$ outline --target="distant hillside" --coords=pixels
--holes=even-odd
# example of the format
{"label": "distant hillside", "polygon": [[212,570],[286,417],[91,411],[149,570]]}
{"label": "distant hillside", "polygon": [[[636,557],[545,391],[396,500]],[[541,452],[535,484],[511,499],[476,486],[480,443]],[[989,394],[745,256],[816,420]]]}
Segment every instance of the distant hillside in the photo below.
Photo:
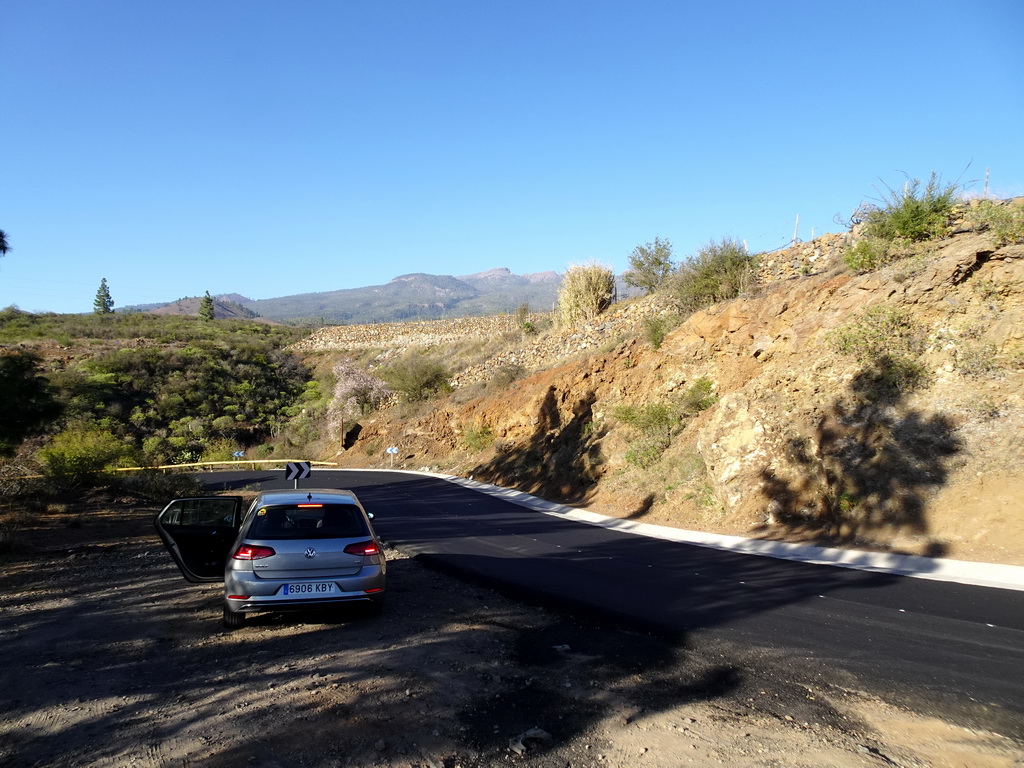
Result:
{"label": "distant hillside", "polygon": [[[144,305],[137,307],[127,307],[120,311],[142,311],[158,315],[193,315],[198,316],[201,297],[189,297],[165,304]],[[260,317],[258,313],[235,301],[216,296],[214,300],[214,317],[220,319],[255,319]]]}
{"label": "distant hillside", "polygon": [[316,319],[335,324],[359,324],[497,314],[515,311],[524,301],[537,308],[550,308],[556,298],[561,276],[554,272],[516,275],[505,267],[460,277],[419,273],[401,275],[382,285],[315,293],[302,294],[247,302],[243,304],[263,316],[281,320]]}
{"label": "distant hillside", "polygon": [[[551,310],[556,301],[562,276],[554,271],[517,275],[505,267],[459,277],[416,273],[397,276],[387,284],[254,300],[238,294],[225,294],[215,297],[217,317],[259,317],[282,321],[310,320],[332,324],[359,324],[491,315],[513,312],[524,303],[539,311]],[[119,311],[139,311],[160,314],[198,314],[199,298],[185,298],[174,302],[123,307]]]}

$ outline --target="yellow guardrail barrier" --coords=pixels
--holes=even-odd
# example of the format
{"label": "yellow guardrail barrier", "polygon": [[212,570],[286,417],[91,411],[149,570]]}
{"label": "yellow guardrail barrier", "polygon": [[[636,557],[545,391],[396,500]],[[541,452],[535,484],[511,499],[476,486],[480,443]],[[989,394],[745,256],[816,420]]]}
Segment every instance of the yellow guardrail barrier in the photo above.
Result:
{"label": "yellow guardrail barrier", "polygon": [[157,469],[162,470],[189,468],[199,468],[223,466],[252,466],[253,471],[261,464],[272,464],[281,465],[282,471],[286,463],[303,462],[315,466],[337,466],[337,462],[332,462],[302,459],[274,459],[258,460],[215,461],[211,461],[142,467],[113,468],[113,471],[125,472],[130,471],[140,471]]}

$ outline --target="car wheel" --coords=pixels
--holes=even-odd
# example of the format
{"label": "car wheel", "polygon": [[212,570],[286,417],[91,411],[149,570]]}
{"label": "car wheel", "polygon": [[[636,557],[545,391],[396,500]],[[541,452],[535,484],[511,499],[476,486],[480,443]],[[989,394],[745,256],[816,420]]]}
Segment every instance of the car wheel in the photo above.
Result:
{"label": "car wheel", "polygon": [[373,598],[371,598],[366,608],[367,613],[371,615],[378,615],[383,612],[385,601],[384,596]]}
{"label": "car wheel", "polygon": [[223,613],[223,625],[229,629],[238,629],[243,627],[245,623],[245,614],[240,612],[234,612],[229,610],[227,606],[224,606]]}

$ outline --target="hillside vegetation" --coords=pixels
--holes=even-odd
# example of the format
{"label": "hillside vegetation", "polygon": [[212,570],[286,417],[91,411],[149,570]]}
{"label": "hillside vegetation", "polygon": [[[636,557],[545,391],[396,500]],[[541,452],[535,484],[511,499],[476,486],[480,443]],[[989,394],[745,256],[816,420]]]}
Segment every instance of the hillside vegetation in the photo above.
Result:
{"label": "hillside vegetation", "polygon": [[239,448],[249,457],[304,455],[349,466],[391,466],[387,446],[399,447],[394,466],[451,472],[630,519],[725,533],[1024,564],[1024,468],[1024,201],[964,200],[933,178],[927,185],[908,184],[878,204],[857,209],[849,230],[766,254],[748,254],[739,239],[716,240],[677,261],[668,242],[658,239],[634,250],[625,280],[648,295],[609,305],[615,278],[595,263],[561,286],[558,311],[536,313],[527,305],[496,317],[324,327],[307,336],[294,329],[234,321],[142,315],[37,316],[6,309],[0,316],[0,339],[8,365],[0,374],[35,416],[8,434],[1,472],[38,465],[55,481],[119,463],[225,458]]}
{"label": "hillside vegetation", "polygon": [[[739,254],[733,241],[716,241],[674,267],[646,298],[621,304],[569,327],[534,315],[508,327],[500,349],[492,349],[494,332],[483,328],[475,343],[482,353],[469,360],[472,331],[460,330],[461,346],[451,344],[446,322],[416,324],[400,337],[374,339],[371,328],[323,328],[301,344],[315,359],[346,359],[384,387],[395,361],[424,356],[446,361],[455,391],[425,400],[394,395],[359,401],[339,378],[336,404],[348,402],[343,434],[322,455],[350,466],[388,465],[382,449],[398,445],[400,466],[448,471],[631,519],[735,534],[1024,564],[1022,440],[1024,433],[1024,202],[973,201],[970,205],[949,200],[940,222],[931,210],[925,236],[878,235],[861,219],[845,235],[830,235],[771,254]],[[872,264],[862,261],[865,240],[875,255]],[[898,198],[888,207],[903,212]]]}
{"label": "hillside vegetation", "polygon": [[[43,471],[53,490],[67,490],[99,481],[95,472],[120,465],[150,465],[230,458],[233,451],[246,449],[267,456],[294,446],[291,437],[306,443],[312,434],[312,419],[317,407],[327,410],[322,386],[302,360],[285,348],[305,334],[300,330],[247,322],[133,314],[75,315],[35,315],[8,308],[0,313],[0,386],[6,395],[0,449],[9,458],[2,469],[4,476],[23,476],[26,472]],[[11,488],[0,483],[0,493]]]}

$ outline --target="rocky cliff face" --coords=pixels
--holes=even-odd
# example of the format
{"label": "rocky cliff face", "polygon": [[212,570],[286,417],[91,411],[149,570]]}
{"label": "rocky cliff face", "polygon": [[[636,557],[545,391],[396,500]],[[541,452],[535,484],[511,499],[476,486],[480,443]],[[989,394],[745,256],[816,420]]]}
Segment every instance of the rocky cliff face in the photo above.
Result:
{"label": "rocky cliff face", "polygon": [[[964,231],[872,274],[854,276],[837,259],[843,236],[833,236],[774,256],[776,277],[751,295],[698,312],[677,326],[656,351],[642,336],[643,318],[671,312],[654,298],[620,305],[594,325],[533,338],[456,377],[457,393],[422,413],[392,408],[365,420],[356,445],[336,458],[348,466],[378,463],[385,444],[398,444],[406,467],[431,466],[623,516],[706,530],[1024,564],[1024,245],[997,246],[987,235]],[[705,410],[685,410],[663,453],[648,462],[637,461],[638,432],[616,417],[617,406],[684,402],[696,381],[711,380],[717,400]],[[882,334],[873,359],[840,351],[839,332],[854,338]],[[897,361],[898,331],[915,335],[911,387]],[[506,386],[482,385],[509,361],[535,373]],[[905,318],[903,330],[871,326],[868,317]],[[321,338],[311,343],[321,349],[332,347]]]}
{"label": "rocky cliff face", "polygon": [[[994,249],[984,236],[970,235],[951,239],[915,262],[899,262],[878,273],[857,277],[841,275],[789,281],[774,286],[764,297],[737,301],[693,316],[674,338],[673,352],[681,359],[698,360],[721,385],[722,398],[696,438],[716,493],[728,513],[764,531],[826,534],[832,540],[894,545],[918,552],[969,554],[973,544],[994,533],[969,519],[970,509],[986,504],[1008,523],[1024,521],[1020,459],[1024,452],[1024,245]],[[877,392],[877,374],[856,360],[836,352],[829,336],[876,306],[902,310],[920,326],[922,385],[906,393]]]}

